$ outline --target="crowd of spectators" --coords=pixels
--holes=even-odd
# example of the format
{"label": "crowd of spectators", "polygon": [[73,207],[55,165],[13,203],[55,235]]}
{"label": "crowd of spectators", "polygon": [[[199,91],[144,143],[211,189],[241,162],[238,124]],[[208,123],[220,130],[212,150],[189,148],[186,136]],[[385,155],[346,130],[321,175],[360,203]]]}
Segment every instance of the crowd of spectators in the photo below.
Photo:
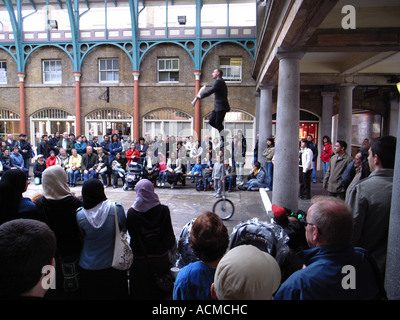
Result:
{"label": "crowd of spectators", "polygon": [[[161,176],[153,174],[161,161],[165,163],[165,181],[173,186],[181,179],[185,183],[184,168],[190,164],[190,178],[213,181],[217,196],[223,170],[229,171],[229,163],[221,150],[216,150],[216,161],[212,167],[212,147],[205,159],[205,168],[197,153],[184,165],[178,154],[182,153],[183,141],[176,142],[177,148],[166,148],[165,141],[159,139],[152,144],[144,141],[128,143],[129,149],[124,152],[123,143],[117,133],[100,144],[91,141],[82,154],[82,147],[87,141],[81,136],[73,146],[64,134],[55,145],[60,146],[56,160],[51,159],[53,150],[48,151],[44,141],[42,147],[46,152],[37,156],[37,163],[55,162],[41,171],[40,182],[43,186],[43,193],[34,199],[23,197],[29,183],[27,172],[21,167],[13,166],[3,171],[0,183],[0,299],[21,299],[30,297],[54,299],[204,299],[277,300],[320,299],[385,299],[385,290],[383,286],[396,144],[396,137],[386,136],[373,140],[368,149],[368,157],[365,149],[359,151],[352,162],[346,151],[347,144],[340,140],[335,143],[334,152],[324,178],[324,186],[329,192],[327,196],[313,198],[307,213],[294,215],[286,208],[275,212],[275,223],[283,228],[282,221],[295,219],[304,229],[295,231],[304,235],[308,249],[292,249],[304,266],[282,278],[281,266],[276,259],[278,253],[266,252],[253,245],[242,245],[229,248],[229,236],[222,220],[214,213],[206,212],[196,218],[190,232],[190,245],[199,260],[182,267],[175,280],[170,271],[176,261],[177,249],[169,208],[161,203],[155,190],[156,181]],[[104,168],[116,166],[117,161],[125,171],[127,161],[140,162],[148,174],[135,185],[136,200],[127,211],[121,204],[107,199],[104,188],[104,179],[94,179]],[[129,232],[134,261],[128,272],[112,268],[116,220],[120,230]],[[313,154],[308,141],[301,140],[301,148],[299,153],[300,171],[308,176],[303,184],[312,182]],[[254,188],[267,188],[267,182],[262,186],[256,181],[259,174],[267,176],[267,172],[258,161],[254,161],[252,175],[241,187],[247,190]],[[83,181],[82,194],[78,199],[71,191],[75,171],[79,171]],[[201,142],[196,142],[194,152],[200,152]],[[18,146],[12,146],[13,151],[20,152]],[[308,193],[306,185],[299,188]],[[226,183],[232,187],[233,182],[227,179]],[[118,176],[120,171],[112,169]]]}
{"label": "crowd of spectators", "polygon": [[[28,141],[25,134],[20,134],[20,141],[14,141],[11,133],[7,140],[2,142],[2,146],[0,158],[0,173],[14,167],[25,171],[30,181],[29,170],[30,161],[34,160],[33,171],[34,184],[38,185],[42,183],[42,175],[45,169],[58,164],[67,172],[69,187],[76,187],[79,181],[85,181],[92,178],[101,178],[104,187],[118,188],[118,179],[124,185],[127,172],[132,164],[140,164],[142,176],[154,182],[155,186],[163,187],[167,184],[173,189],[178,183],[185,185],[188,178],[191,183],[195,183],[198,191],[217,189],[214,184],[222,185],[220,179],[215,183],[212,171],[215,164],[229,162],[224,175],[228,175],[225,180],[227,191],[232,192],[236,186],[245,184],[244,166],[246,158],[246,140],[240,129],[232,139],[232,143],[220,143],[218,136],[212,140],[206,135],[202,141],[194,140],[192,136],[184,137],[164,136],[160,134],[152,140],[148,134],[132,141],[130,137],[123,137],[116,129],[113,134],[101,137],[101,143],[98,136],[93,136],[90,141],[84,135],[76,136],[72,134],[56,132],[54,136],[42,135],[35,152]],[[220,196],[221,192],[216,190],[216,195]]]}

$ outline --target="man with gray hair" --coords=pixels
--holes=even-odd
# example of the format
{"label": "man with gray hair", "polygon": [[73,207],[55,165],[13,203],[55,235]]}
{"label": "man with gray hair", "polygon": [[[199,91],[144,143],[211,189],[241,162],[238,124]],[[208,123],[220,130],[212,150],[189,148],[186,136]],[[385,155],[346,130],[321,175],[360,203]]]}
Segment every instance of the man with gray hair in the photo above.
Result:
{"label": "man with gray hair", "polygon": [[352,213],[342,200],[331,197],[320,197],[309,209],[304,222],[307,242],[310,248],[299,253],[304,262],[304,268],[293,273],[281,286],[273,299],[278,300],[319,300],[380,299],[386,296],[383,286],[383,281],[377,268],[376,262],[371,258],[366,250],[361,248],[354,248],[351,243],[353,232],[353,217]]}
{"label": "man with gray hair", "polygon": [[63,148],[65,149],[67,154],[70,155],[71,155],[71,151],[73,147],[74,148],[73,142],[69,137],[67,132],[63,132],[62,137],[58,140],[57,147],[59,149]]}

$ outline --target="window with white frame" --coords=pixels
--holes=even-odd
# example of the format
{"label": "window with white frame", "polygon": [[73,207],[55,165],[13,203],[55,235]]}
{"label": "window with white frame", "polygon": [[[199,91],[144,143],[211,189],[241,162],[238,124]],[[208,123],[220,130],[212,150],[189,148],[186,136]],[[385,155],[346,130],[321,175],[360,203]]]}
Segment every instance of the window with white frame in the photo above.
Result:
{"label": "window with white frame", "polygon": [[62,71],[61,60],[43,60],[43,82],[46,83],[61,83],[62,81]]}
{"label": "window with white frame", "polygon": [[0,61],[0,83],[2,84],[6,84],[7,82],[7,74],[6,61]]}
{"label": "window with white frame", "polygon": [[220,57],[220,68],[223,72],[223,77],[226,82],[241,82],[242,78],[242,58],[240,57]]}
{"label": "window with white frame", "polygon": [[102,82],[108,82],[106,83],[114,82],[118,82],[119,80],[119,63],[118,59],[99,59],[99,81]]}
{"label": "window with white frame", "polygon": [[162,58],[158,59],[158,82],[179,82],[179,59],[177,58]]}
{"label": "window with white frame", "polygon": [[156,110],[150,112],[143,117],[143,135],[149,134],[151,138],[157,137],[159,133],[164,135],[185,137],[193,134],[193,117],[186,113],[180,110],[171,108],[164,108]]}

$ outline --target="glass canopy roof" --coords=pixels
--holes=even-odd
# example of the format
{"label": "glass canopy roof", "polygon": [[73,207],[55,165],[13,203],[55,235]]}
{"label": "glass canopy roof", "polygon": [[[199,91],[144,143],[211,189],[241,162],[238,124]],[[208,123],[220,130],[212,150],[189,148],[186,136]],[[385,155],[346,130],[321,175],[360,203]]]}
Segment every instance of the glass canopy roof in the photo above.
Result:
{"label": "glass canopy roof", "polygon": [[[52,30],[67,31],[71,30],[67,7],[66,0],[5,0],[0,3],[0,32],[12,32],[12,26],[5,2],[11,2],[18,21],[17,9],[20,5],[24,31],[34,32]],[[138,1],[138,28],[192,27],[196,27],[196,0],[131,0]],[[127,29],[132,28],[129,6],[129,0],[106,0],[102,1],[86,0],[77,0],[79,7],[79,30],[114,29]],[[219,27],[224,26],[247,27],[256,25],[256,0],[197,0],[202,2],[201,17],[201,27]],[[76,3],[71,0],[72,4]]]}

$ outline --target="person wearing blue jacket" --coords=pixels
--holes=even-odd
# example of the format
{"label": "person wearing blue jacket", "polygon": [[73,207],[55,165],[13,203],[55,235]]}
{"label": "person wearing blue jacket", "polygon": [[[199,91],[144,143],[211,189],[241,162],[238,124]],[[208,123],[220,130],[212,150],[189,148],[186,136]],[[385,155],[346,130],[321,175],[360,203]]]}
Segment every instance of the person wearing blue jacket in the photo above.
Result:
{"label": "person wearing blue jacket", "polygon": [[111,140],[108,147],[109,149],[110,154],[109,155],[109,163],[111,164],[115,158],[116,154],[120,152],[122,152],[123,149],[122,144],[118,137],[118,135],[114,133],[111,137]]}
{"label": "person wearing blue jacket", "polygon": [[74,145],[74,147],[77,151],[78,154],[82,156],[86,153],[86,149],[88,145],[87,142],[82,141],[83,136],[78,136],[76,141]]}
{"label": "person wearing blue jacket", "polygon": [[250,174],[251,178],[243,186],[239,186],[240,191],[241,190],[245,190],[249,191],[258,189],[259,188],[266,188],[267,186],[267,175],[264,169],[258,161],[255,161],[253,165],[253,169]]}
{"label": "person wearing blue jacket", "polygon": [[27,174],[28,176],[29,170],[30,169],[25,168],[24,165],[24,161],[23,156],[19,153],[19,149],[18,146],[14,146],[13,151],[10,156],[11,162],[12,167],[15,167],[21,170]]}
{"label": "person wearing blue jacket", "polygon": [[[197,179],[196,180],[200,178],[201,180],[202,176],[203,166],[201,163],[201,157],[198,157],[197,159],[197,163],[193,166],[190,172],[191,175],[198,175]],[[195,182],[195,178],[193,176],[191,180],[193,184]]]}
{"label": "person wearing blue jacket", "polygon": [[354,223],[352,213],[342,200],[329,197],[322,197],[309,208],[304,222],[306,230],[306,239],[310,249],[299,252],[304,264],[303,269],[294,272],[280,287],[274,297],[275,300],[346,300],[383,299],[387,296],[383,286],[383,280],[378,270],[376,262],[365,249],[353,247],[351,243]]}

